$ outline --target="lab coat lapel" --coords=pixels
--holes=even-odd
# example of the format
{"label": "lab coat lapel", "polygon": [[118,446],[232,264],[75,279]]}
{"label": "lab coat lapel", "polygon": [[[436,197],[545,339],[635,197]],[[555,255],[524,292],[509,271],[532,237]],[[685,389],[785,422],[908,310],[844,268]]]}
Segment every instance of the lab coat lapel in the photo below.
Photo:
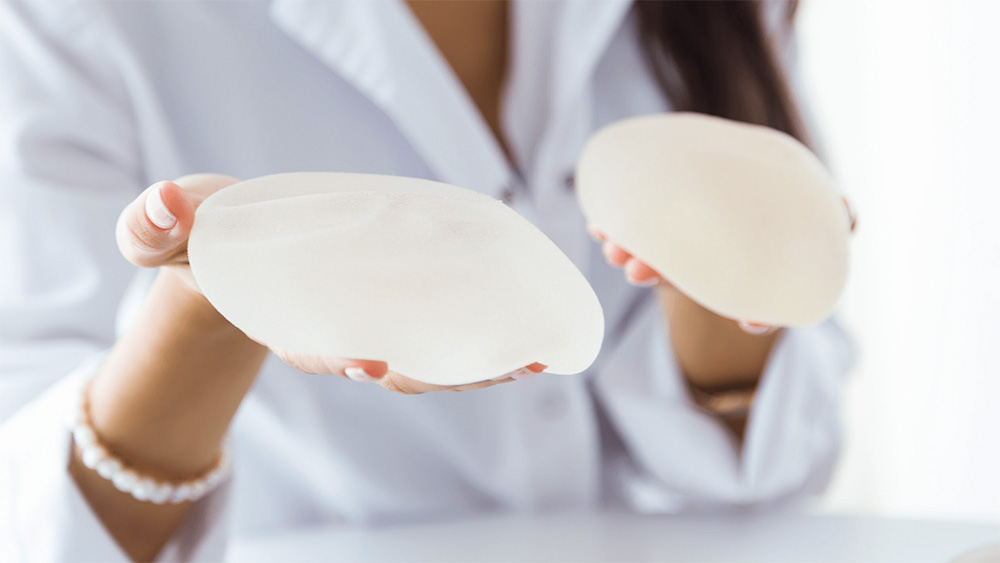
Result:
{"label": "lab coat lapel", "polygon": [[278,0],[272,4],[271,16],[277,25],[386,112],[442,181],[482,192],[497,197],[511,177],[511,171],[495,137],[461,83],[408,8],[398,1],[324,1]]}
{"label": "lab coat lapel", "polygon": [[615,33],[620,27],[632,4],[631,0],[604,0],[600,2],[566,2],[562,4],[562,14],[557,20],[557,27],[554,31],[556,39],[553,45],[553,87],[550,92],[550,105],[553,109],[545,132],[564,126],[567,119],[578,119],[571,111],[578,107],[579,98],[589,95],[589,83],[599,62],[606,51]]}
{"label": "lab coat lapel", "polygon": [[585,136],[591,125],[589,116],[581,112],[581,102],[589,99],[589,81],[631,5],[631,0],[540,2],[532,0],[518,0],[512,4],[511,59],[504,94],[503,120],[506,134],[534,189],[536,182],[544,186],[548,182],[537,174],[538,168],[545,168],[545,155],[539,154],[544,144],[552,145],[567,140],[566,128],[579,129],[582,120]]}
{"label": "lab coat lapel", "polygon": [[571,177],[578,157],[593,128],[593,94],[591,86],[594,74],[612,39],[621,26],[631,6],[631,0],[608,0],[600,2],[566,2],[560,5],[560,14],[555,18],[550,59],[551,76],[548,100],[549,110],[529,175],[541,216],[551,218],[542,225],[543,229],[578,266],[587,271],[591,242],[586,232],[582,214],[567,215],[567,198],[572,200]]}

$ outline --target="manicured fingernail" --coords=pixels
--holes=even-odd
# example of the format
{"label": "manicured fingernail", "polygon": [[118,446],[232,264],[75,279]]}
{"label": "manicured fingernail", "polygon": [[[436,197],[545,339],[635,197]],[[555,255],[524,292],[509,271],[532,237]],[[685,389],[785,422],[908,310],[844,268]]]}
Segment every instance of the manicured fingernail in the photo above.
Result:
{"label": "manicured fingernail", "polygon": [[659,281],[657,278],[651,278],[647,280],[642,281],[638,281],[627,275],[626,280],[632,285],[640,287],[651,287],[657,285]]}
{"label": "manicured fingernail", "polygon": [[157,185],[148,195],[145,202],[145,212],[150,221],[156,226],[164,230],[169,229],[176,223],[176,219],[163,202],[160,192],[161,185]]}
{"label": "manicured fingernail", "polygon": [[624,269],[626,280],[629,284],[640,287],[650,287],[656,285],[659,280],[655,277],[644,280],[640,280],[636,279],[636,271],[642,269],[642,266],[640,262],[634,258],[630,258],[625,264]]}
{"label": "manicured fingernail", "polygon": [[739,324],[740,328],[745,332],[749,334],[756,335],[762,335],[767,333],[771,331],[773,328],[767,325],[762,325],[748,322],[744,321],[740,321]]}
{"label": "manicured fingernail", "polygon": [[519,380],[530,379],[539,375],[539,374],[523,368],[510,373],[512,379]]}
{"label": "manicured fingernail", "polygon": [[602,252],[605,259],[608,264],[614,267],[619,268],[625,264],[629,256],[626,254],[615,245],[608,241],[602,243]]}
{"label": "manicured fingernail", "polygon": [[366,373],[367,372],[362,368],[358,367],[348,367],[350,368],[345,368],[344,373],[347,377],[355,381],[362,382],[373,382],[377,380]]}

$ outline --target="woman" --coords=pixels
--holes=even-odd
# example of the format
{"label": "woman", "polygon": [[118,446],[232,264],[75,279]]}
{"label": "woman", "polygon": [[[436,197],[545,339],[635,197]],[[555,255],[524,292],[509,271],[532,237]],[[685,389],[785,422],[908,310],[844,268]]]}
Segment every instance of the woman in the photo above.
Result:
{"label": "woman", "polygon": [[[769,125],[805,138],[783,71],[792,6],[748,3],[348,2],[311,3],[276,0],[270,3],[4,4],[0,17],[3,204],[7,277],[2,288],[2,375],[0,379],[0,472],[3,548],[25,559],[218,559],[228,538],[333,520],[352,525],[481,512],[622,505],[649,512],[775,504],[823,488],[836,455],[836,386],[849,361],[849,346],[835,323],[780,331],[719,318],[695,304],[611,241],[592,242],[573,197],[571,169],[587,136],[605,123],[636,115],[686,108]],[[493,194],[533,221],[583,270],[603,302],[608,328],[602,356],[585,375],[528,377],[541,365],[503,381],[458,388],[474,393],[440,393],[375,361],[275,356],[224,320],[198,292],[184,262],[184,244],[199,201],[237,179],[301,169],[385,173],[435,179]],[[85,463],[62,421],[78,408],[80,382],[91,377],[84,402],[98,439],[141,475],[164,480],[190,480],[217,465],[225,435],[232,445],[234,476],[195,501],[159,504],[135,499]],[[227,173],[156,182],[203,169]]]}

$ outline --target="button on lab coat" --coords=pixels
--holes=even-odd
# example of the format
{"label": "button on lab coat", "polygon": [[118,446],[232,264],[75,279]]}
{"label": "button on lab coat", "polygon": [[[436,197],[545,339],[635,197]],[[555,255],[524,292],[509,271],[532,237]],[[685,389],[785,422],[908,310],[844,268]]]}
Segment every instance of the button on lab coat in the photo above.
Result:
{"label": "button on lab coat", "polygon": [[773,351],[764,373],[742,447],[718,421],[699,410],[686,394],[652,290],[630,287],[589,238],[572,189],[571,170],[589,133],[612,120],[670,109],[644,64],[629,3],[514,3],[509,72],[501,119],[517,167],[510,165],[472,101],[403,3],[278,1],[271,3],[31,3],[0,6],[0,265],[0,560],[109,560],[125,558],[66,473],[70,441],[63,422],[76,405],[78,382],[96,369],[110,345],[133,321],[155,271],[138,271],[119,257],[112,233],[119,211],[149,183],[206,170],[246,178],[287,171],[351,171],[431,178],[503,197],[558,244],[590,280],[604,306],[608,334],[596,364],[582,376],[546,376],[469,393],[402,396],[337,377],[305,375],[270,357],[232,425],[234,477],[194,507],[160,558],[219,558],[226,543],[240,537],[308,525],[366,525],[502,511],[625,506],[644,511],[682,511],[778,503],[823,488],[837,451],[837,389],[850,357],[849,343],[833,322],[786,331]]}

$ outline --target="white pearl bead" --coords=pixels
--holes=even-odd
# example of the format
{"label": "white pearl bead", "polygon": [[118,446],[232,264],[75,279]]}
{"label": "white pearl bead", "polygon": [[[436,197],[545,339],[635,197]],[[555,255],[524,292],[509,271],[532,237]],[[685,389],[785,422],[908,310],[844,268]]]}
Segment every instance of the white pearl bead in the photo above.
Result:
{"label": "white pearl bead", "polygon": [[223,472],[217,469],[206,475],[204,479],[206,484],[209,488],[213,488],[221,482],[223,477]]}
{"label": "white pearl bead", "polygon": [[97,472],[102,478],[111,479],[116,473],[122,469],[122,464],[117,460],[110,457],[99,462],[95,468]]}
{"label": "white pearl bead", "polygon": [[141,478],[132,486],[131,493],[134,498],[141,501],[145,501],[149,499],[155,485],[149,478]]}
{"label": "white pearl bead", "polygon": [[119,490],[123,492],[130,493],[138,478],[134,473],[128,470],[121,470],[113,475],[112,480],[113,485]]}
{"label": "white pearl bead", "polygon": [[189,496],[190,500],[196,500],[200,498],[206,494],[208,487],[204,479],[198,479],[190,483],[191,488],[191,492]]}
{"label": "white pearl bead", "polygon": [[72,433],[74,441],[80,448],[85,448],[94,444],[96,440],[96,436],[92,429],[86,426],[79,425],[74,428]]}
{"label": "white pearl bead", "polygon": [[174,503],[181,503],[190,500],[189,496],[191,492],[191,486],[186,483],[180,485],[175,488],[172,496],[171,497],[170,501]]}
{"label": "white pearl bead", "polygon": [[156,504],[163,504],[169,499],[173,492],[173,488],[168,484],[161,483],[154,485],[153,489],[149,496],[150,501]]}
{"label": "white pearl bead", "polygon": [[81,457],[83,464],[89,469],[94,469],[100,461],[102,461],[105,457],[103,450],[98,445],[91,444],[83,449]]}

